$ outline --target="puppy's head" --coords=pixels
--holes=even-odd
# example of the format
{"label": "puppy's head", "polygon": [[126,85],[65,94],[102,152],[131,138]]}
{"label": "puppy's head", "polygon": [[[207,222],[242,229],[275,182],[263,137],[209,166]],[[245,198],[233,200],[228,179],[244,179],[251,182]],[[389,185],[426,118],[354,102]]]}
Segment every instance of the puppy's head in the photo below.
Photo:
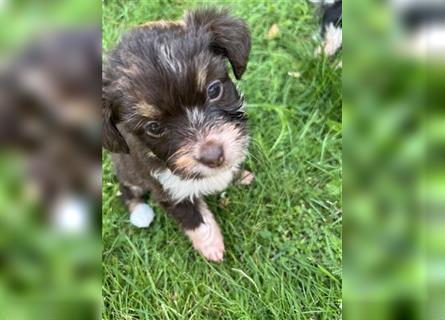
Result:
{"label": "puppy's head", "polygon": [[[151,154],[162,160],[170,170],[183,177],[204,177],[237,167],[244,159],[248,143],[246,120],[243,107],[243,99],[230,78],[226,66],[226,59],[231,65],[235,78],[240,79],[246,69],[250,47],[250,36],[246,25],[223,10],[204,9],[188,13],[182,22],[160,22],[147,24],[136,28],[127,34],[109,56],[104,71],[103,106],[104,116],[104,146],[113,152],[133,152]],[[135,136],[141,143],[137,149],[130,148],[115,125],[120,122],[124,130]]]}

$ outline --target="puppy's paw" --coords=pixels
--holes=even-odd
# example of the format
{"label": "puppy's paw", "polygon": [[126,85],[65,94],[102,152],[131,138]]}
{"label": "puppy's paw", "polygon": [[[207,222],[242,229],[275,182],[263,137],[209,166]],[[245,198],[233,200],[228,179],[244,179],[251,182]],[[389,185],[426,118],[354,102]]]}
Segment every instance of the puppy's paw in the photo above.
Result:
{"label": "puppy's paw", "polygon": [[221,241],[216,241],[210,244],[204,245],[200,245],[199,243],[195,244],[194,245],[195,249],[199,251],[204,257],[210,261],[217,262],[222,262],[223,260],[225,248],[224,250],[224,244],[221,237]]}
{"label": "puppy's paw", "polygon": [[224,250],[224,244],[222,235],[218,225],[213,219],[205,219],[208,217],[204,217],[204,221],[199,227],[192,230],[186,230],[186,233],[192,242],[194,248],[202,254],[206,258],[211,261],[217,262],[221,262],[223,260]]}
{"label": "puppy's paw", "polygon": [[146,204],[142,203],[138,203],[140,204],[135,205],[130,214],[130,222],[135,226],[139,228],[145,228],[149,226],[153,220],[154,218],[154,213],[151,207]]}
{"label": "puppy's paw", "polygon": [[243,186],[247,186],[251,184],[254,180],[255,179],[255,175],[249,171],[245,170],[241,173],[238,183]]}

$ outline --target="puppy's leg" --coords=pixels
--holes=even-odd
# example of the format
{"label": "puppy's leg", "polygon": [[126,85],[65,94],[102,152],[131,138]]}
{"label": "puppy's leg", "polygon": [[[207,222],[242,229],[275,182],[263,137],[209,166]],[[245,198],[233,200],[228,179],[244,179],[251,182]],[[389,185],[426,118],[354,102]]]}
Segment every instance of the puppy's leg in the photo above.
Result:
{"label": "puppy's leg", "polygon": [[342,28],[336,27],[332,24],[326,27],[325,41],[324,46],[324,51],[327,56],[332,56],[341,48],[342,44]]}
{"label": "puppy's leg", "polygon": [[178,222],[183,228],[186,234],[192,242],[194,248],[200,252],[203,256],[212,261],[219,262],[223,260],[224,248],[223,237],[219,227],[213,216],[204,201],[198,199],[194,202],[187,200],[183,201],[177,204],[163,203],[166,209]]}
{"label": "puppy's leg", "polygon": [[136,186],[127,186],[121,183],[120,184],[120,189],[122,196],[122,198],[130,214],[130,222],[135,226],[139,228],[145,228],[149,226],[153,220],[154,216],[154,212],[150,206],[144,203],[143,198],[143,193],[142,189]]}

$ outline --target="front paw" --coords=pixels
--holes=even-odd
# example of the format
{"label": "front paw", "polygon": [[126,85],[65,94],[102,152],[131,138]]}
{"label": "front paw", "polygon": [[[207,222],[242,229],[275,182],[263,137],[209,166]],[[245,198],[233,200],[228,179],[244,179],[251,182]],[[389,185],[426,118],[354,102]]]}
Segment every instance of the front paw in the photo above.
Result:
{"label": "front paw", "polygon": [[204,244],[199,241],[197,242],[193,242],[193,244],[194,248],[200,252],[204,257],[210,261],[216,262],[220,262],[223,261],[224,253],[225,249],[224,244],[221,236],[220,239],[214,240],[210,243],[206,243]]}
{"label": "front paw", "polygon": [[223,260],[224,252],[224,246],[223,237],[220,230],[218,225],[212,216],[204,216],[204,222],[202,223],[196,228],[192,230],[186,230],[186,233],[192,242],[194,248],[198,251],[207,259],[211,261],[217,262],[221,262]]}

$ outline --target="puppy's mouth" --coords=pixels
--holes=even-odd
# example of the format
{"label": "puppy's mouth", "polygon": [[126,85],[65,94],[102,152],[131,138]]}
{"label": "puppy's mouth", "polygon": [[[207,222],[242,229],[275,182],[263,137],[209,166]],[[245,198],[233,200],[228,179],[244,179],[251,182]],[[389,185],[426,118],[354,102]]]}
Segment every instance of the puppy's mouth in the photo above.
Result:
{"label": "puppy's mouth", "polygon": [[214,176],[229,171],[236,171],[244,160],[246,156],[249,139],[246,133],[241,129],[231,125],[228,125],[223,128],[218,129],[214,129],[207,133],[199,135],[197,139],[191,139],[183,144],[173,155],[168,162],[168,166],[171,171],[184,179],[200,179]]}

